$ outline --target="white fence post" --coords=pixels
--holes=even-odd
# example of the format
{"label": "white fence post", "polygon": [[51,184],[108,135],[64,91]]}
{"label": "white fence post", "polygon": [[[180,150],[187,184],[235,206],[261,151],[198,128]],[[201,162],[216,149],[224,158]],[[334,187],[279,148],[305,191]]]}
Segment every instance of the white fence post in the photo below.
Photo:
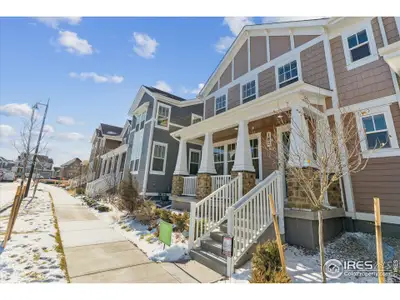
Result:
{"label": "white fence post", "polygon": [[285,234],[284,219],[284,206],[283,191],[283,187],[282,174],[278,173],[277,179],[278,195],[278,208],[279,226],[280,234]]}
{"label": "white fence post", "polygon": [[239,176],[238,193],[239,197],[238,197],[239,199],[242,198],[243,194],[243,176],[242,172],[239,172],[238,176]]}
{"label": "white fence post", "polygon": [[[233,236],[234,228],[234,207],[232,206],[228,208],[227,213],[227,234],[232,237],[233,237],[233,240],[232,240],[234,246],[234,240],[236,238]],[[233,245],[232,257],[227,257],[227,272],[226,276],[230,278],[233,273],[234,269],[234,250],[235,250]]]}
{"label": "white fence post", "polygon": [[195,202],[191,202],[190,205],[190,212],[189,231],[189,236],[188,249],[191,250],[194,246],[195,225],[196,223],[195,216],[196,218],[196,204]]}

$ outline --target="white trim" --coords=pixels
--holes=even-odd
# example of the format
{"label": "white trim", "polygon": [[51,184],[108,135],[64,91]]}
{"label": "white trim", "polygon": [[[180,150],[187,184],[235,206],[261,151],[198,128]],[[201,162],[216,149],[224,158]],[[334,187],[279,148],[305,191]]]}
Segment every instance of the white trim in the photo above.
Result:
{"label": "white trim", "polygon": [[[376,158],[381,157],[400,156],[400,151],[398,143],[396,131],[394,126],[392,114],[391,113],[390,104],[384,106],[374,107],[370,107],[361,112],[356,114],[356,119],[357,123],[358,131],[360,135],[363,139],[361,142],[362,157],[366,158]],[[364,117],[376,115],[377,114],[384,114],[386,124],[391,146],[391,148],[385,148],[373,150],[368,150],[366,138],[366,134],[364,133],[364,129],[362,121]]]}
{"label": "white trim", "polygon": [[382,17],[377,17],[378,22],[380,30],[380,34],[381,33],[384,46],[384,47],[388,46],[388,41],[386,33],[383,22]]}
{"label": "white trim", "polygon": [[248,46],[247,44],[248,58],[248,70],[246,71],[250,72],[251,70],[251,39],[250,41],[251,37],[248,37],[247,42]]}
{"label": "white trim", "polygon": [[[166,166],[168,150],[168,145],[169,144],[156,141],[153,141],[152,151],[150,169],[150,174],[157,175],[165,175],[166,170]],[[163,160],[163,171],[154,171],[153,169],[154,153],[155,147],[156,145],[160,146],[165,147],[165,156]]]}
{"label": "white trim", "polygon": [[392,95],[384,97],[375,99],[351,105],[344,107],[346,113],[347,112],[354,112],[362,110],[369,109],[376,107],[380,107],[382,106],[389,105],[397,101],[396,99],[396,95]]}
{"label": "white trim", "polygon": [[[169,130],[170,123],[171,117],[170,119],[171,113],[172,106],[171,108],[171,106],[161,102],[158,102],[157,108],[157,112],[155,120],[155,127],[161,129],[165,130]],[[158,121],[159,111],[160,107],[163,107],[168,109],[168,125],[166,127],[161,125],[158,125]]]}
{"label": "white trim", "polygon": [[198,166],[199,168],[197,169],[200,169],[201,157],[201,150],[196,149],[192,148],[189,148],[189,155],[187,160],[187,164],[188,174],[191,175],[198,175],[196,174],[190,174],[190,168],[191,158],[191,154],[192,152],[200,154],[199,155],[199,159]]}
{"label": "white trim", "polygon": [[400,36],[400,17],[395,17],[395,21],[397,26],[397,29]]}
{"label": "white trim", "polygon": [[271,59],[270,58],[270,43],[269,34],[268,30],[265,30],[266,38],[266,53],[267,55],[266,60],[267,64]]}
{"label": "white trim", "polygon": [[197,98],[193,99],[188,99],[184,101],[176,100],[163,95],[159,94],[155,92],[154,94],[156,99],[159,101],[163,102],[179,107],[185,107],[200,104],[204,101],[202,100]]}
{"label": "white trim", "polygon": [[[196,118],[200,118],[201,119],[200,122],[203,120],[203,117],[197,114],[193,113],[191,115],[191,126],[193,123],[193,119]],[[185,126],[180,126],[182,128]]]}
{"label": "white trim", "polygon": [[290,35],[290,45],[292,51],[295,47],[294,40],[293,32],[290,28],[289,31]]}
{"label": "white trim", "polygon": [[149,107],[149,102],[145,102],[136,109],[133,111],[132,116],[136,116],[139,115],[144,112],[147,111],[148,105]]}
{"label": "white trim", "polygon": [[[354,215],[347,212],[345,212],[346,217],[350,217],[353,219],[367,221],[373,222],[375,221],[375,217],[374,214],[370,213],[355,213],[355,217]],[[383,223],[400,224],[400,216],[381,215],[381,220]]]}
{"label": "white trim", "polygon": [[[279,85],[280,85],[279,80],[279,68],[284,66],[285,65],[290,63],[295,60],[296,61],[297,75],[298,80],[295,82],[303,80],[302,79],[302,72],[301,67],[300,52],[297,56],[289,58],[284,62],[283,62],[280,64],[275,66],[275,70],[276,90],[277,90],[281,89]],[[295,83],[294,81],[292,84]],[[283,88],[286,86],[282,87]]]}
{"label": "white trim", "polygon": [[182,128],[186,127],[172,122],[169,122],[170,126],[181,128]]}
{"label": "white trim", "polygon": [[[348,27],[341,35],[344,51],[346,62],[346,67],[348,71],[359,67],[377,60],[379,59],[379,57],[373,32],[371,22],[366,23],[358,24],[356,26]],[[350,50],[348,46],[347,38],[363,30],[367,30],[366,31],[370,53],[370,55],[356,61],[352,63],[351,57]]]}
{"label": "white trim", "polygon": [[[248,101],[248,102],[256,100],[258,98],[259,98],[258,81],[258,76],[256,76],[256,77],[245,82],[241,83],[240,88],[240,105],[244,104],[243,103],[243,100],[246,100],[244,99],[243,98],[243,86],[253,81],[255,81],[255,98],[252,100]],[[253,96],[248,97],[249,98]]]}

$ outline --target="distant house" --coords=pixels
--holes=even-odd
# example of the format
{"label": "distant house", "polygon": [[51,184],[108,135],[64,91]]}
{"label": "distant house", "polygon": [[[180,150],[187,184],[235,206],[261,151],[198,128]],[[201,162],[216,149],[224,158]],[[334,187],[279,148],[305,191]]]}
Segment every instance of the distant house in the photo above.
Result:
{"label": "distant house", "polygon": [[16,164],[15,161],[11,160],[7,160],[6,158],[0,156],[0,169],[4,169],[11,170],[15,165]]}
{"label": "distant house", "polygon": [[60,167],[53,167],[52,175],[51,177],[53,178],[60,177],[60,173],[61,169]]}
{"label": "distant house", "polygon": [[[34,172],[38,171],[39,175],[44,177],[47,178],[51,177],[53,164],[54,163],[53,159],[45,155],[37,155]],[[12,170],[18,175],[16,176],[21,176],[23,171],[23,167],[26,155],[25,153],[21,153],[23,154],[19,155],[15,165]],[[30,154],[28,158],[26,169],[26,175],[30,171],[32,164],[33,158],[33,154]]]}
{"label": "distant house", "polygon": [[61,167],[60,172],[60,176],[61,178],[70,179],[79,176],[81,172],[81,163],[82,161],[78,158],[77,157],[68,161],[60,166]]}

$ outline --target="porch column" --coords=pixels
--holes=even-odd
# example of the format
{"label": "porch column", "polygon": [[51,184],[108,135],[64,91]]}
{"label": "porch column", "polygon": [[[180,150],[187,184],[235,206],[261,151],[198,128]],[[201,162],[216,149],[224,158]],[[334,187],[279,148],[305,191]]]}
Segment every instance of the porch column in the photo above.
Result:
{"label": "porch column", "polygon": [[215,168],[214,161],[214,149],[213,144],[212,133],[205,133],[204,143],[202,149],[202,154],[200,166],[198,173],[197,180],[197,186],[196,195],[197,199],[202,199],[208,196],[212,191],[212,184],[211,175],[215,175],[217,173]]}
{"label": "porch column", "polygon": [[179,143],[179,146],[177,159],[174,174],[173,172],[172,191],[172,195],[182,195],[183,193],[184,181],[183,177],[188,175],[187,160],[187,151],[186,140],[181,139]]}
{"label": "porch column", "polygon": [[116,170],[117,174],[119,174],[121,170],[120,171],[121,165],[122,154],[120,154],[119,153],[117,162],[117,166]]}
{"label": "porch column", "polygon": [[231,174],[235,178],[240,171],[242,173],[243,187],[243,195],[249,192],[256,184],[256,180],[255,169],[253,165],[251,154],[251,149],[249,136],[248,131],[248,121],[246,120],[239,121],[237,140],[234,165],[233,165]]}
{"label": "porch column", "polygon": [[[287,168],[297,168],[302,169],[302,171],[306,177],[312,178],[315,170],[312,168],[313,162],[312,151],[310,144],[309,128],[305,117],[303,108],[299,106],[294,106],[291,111],[291,122],[290,139],[289,158],[287,164]],[[288,198],[288,203],[290,207],[305,208],[310,208],[310,203],[307,194],[305,193],[297,179],[292,176],[290,172],[289,172],[286,178],[287,182]]]}
{"label": "porch column", "polygon": [[105,166],[105,159],[101,159],[101,164],[100,173],[99,177],[103,175]]}

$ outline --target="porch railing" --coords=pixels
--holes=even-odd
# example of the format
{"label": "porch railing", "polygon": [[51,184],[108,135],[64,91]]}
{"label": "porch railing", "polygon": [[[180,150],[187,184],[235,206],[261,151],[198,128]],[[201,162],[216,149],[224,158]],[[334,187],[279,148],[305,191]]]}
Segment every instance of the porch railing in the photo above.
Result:
{"label": "porch railing", "polygon": [[198,246],[201,238],[211,235],[209,233],[227,219],[226,210],[233,205],[240,199],[242,198],[243,184],[242,177],[242,173],[239,173],[237,177],[221,187],[199,202],[191,202],[190,215],[189,242],[189,250],[195,245]]}
{"label": "porch railing", "polygon": [[86,193],[89,197],[93,197],[106,192],[111,189],[117,185],[121,182],[123,173],[119,172],[118,174],[112,173],[104,175],[101,177],[87,184],[86,189]]}
{"label": "porch railing", "polygon": [[214,175],[216,176],[211,176],[212,182],[212,191],[214,191],[218,189],[222,186],[228,183],[231,179],[231,175]]}
{"label": "porch railing", "polygon": [[184,177],[183,190],[183,195],[190,196],[196,196],[197,182],[197,176],[187,176],[189,177]]}

